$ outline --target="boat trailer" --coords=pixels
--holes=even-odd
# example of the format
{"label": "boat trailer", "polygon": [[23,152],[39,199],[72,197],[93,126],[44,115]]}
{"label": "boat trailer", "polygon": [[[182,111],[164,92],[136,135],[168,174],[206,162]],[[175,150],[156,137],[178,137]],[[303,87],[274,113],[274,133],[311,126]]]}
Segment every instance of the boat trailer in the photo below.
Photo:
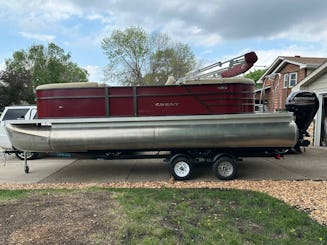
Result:
{"label": "boat trailer", "polygon": [[[273,157],[278,160],[284,157],[284,155],[291,149],[287,148],[274,149],[276,148],[251,149],[239,149],[219,149],[205,150],[201,149],[197,150],[162,151],[133,151],[111,152],[99,152],[77,153],[68,153],[64,152],[60,153],[56,153],[56,157],[65,157],[83,159],[110,160],[146,159],[163,159],[168,165],[171,176],[176,180],[180,181],[192,179],[196,174],[195,167],[203,165],[211,165],[213,174],[220,180],[231,180],[237,178],[238,166],[244,157]],[[30,169],[28,163],[28,152],[25,152],[24,165],[24,169],[25,173],[29,173]]]}

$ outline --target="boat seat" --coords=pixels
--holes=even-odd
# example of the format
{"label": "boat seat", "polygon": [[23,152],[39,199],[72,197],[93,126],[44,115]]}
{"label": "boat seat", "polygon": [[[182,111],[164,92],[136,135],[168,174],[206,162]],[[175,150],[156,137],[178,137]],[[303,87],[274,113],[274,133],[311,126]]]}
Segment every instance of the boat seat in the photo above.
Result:
{"label": "boat seat", "polygon": [[228,84],[232,83],[251,84],[255,84],[253,80],[246,78],[240,78],[236,77],[238,78],[211,78],[193,79],[187,80],[182,83],[183,84]]}
{"label": "boat seat", "polygon": [[101,84],[94,82],[75,82],[73,83],[59,83],[47,84],[39,85],[36,89],[36,90],[40,90],[57,89],[76,88],[91,88],[104,87],[108,86],[105,84]]}
{"label": "boat seat", "polygon": [[165,84],[166,85],[174,85],[175,84],[175,80],[174,76],[169,76]]}

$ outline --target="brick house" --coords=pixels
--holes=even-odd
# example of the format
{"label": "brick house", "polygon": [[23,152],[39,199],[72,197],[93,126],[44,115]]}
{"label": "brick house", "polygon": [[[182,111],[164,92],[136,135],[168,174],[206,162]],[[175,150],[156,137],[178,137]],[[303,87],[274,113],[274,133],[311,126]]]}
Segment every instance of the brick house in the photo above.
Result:
{"label": "brick house", "polygon": [[268,111],[276,111],[285,109],[285,101],[288,95],[290,94],[293,87],[300,82],[323,63],[327,61],[327,58],[305,57],[297,56],[291,57],[283,56],[279,56],[266,71],[260,78],[256,83],[263,84],[262,89],[256,90],[256,104]]}

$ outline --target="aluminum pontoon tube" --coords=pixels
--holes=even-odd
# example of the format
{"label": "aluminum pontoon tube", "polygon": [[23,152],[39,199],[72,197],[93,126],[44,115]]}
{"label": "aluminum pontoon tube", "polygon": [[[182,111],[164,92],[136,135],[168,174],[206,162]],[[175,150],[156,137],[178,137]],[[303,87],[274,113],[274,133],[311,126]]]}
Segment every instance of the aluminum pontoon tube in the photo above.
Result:
{"label": "aluminum pontoon tube", "polygon": [[7,128],[12,144],[18,149],[26,151],[41,152],[84,152],[94,150],[162,150],[202,148],[243,148],[266,147],[293,147],[298,139],[298,130],[291,113],[262,113],[257,114],[210,115],[202,116],[177,116],[143,117],[80,119],[54,119],[50,120],[14,121],[8,123]]}

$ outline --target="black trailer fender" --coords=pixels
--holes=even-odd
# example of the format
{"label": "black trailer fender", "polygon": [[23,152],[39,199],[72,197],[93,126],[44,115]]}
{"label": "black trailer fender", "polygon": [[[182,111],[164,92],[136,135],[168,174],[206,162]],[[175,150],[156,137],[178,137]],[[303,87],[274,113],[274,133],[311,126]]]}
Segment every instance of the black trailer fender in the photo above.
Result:
{"label": "black trailer fender", "polygon": [[236,161],[237,161],[237,157],[229,153],[219,153],[216,155],[215,156],[213,160],[213,162],[214,162],[218,160],[218,158],[224,157],[228,157],[232,158]]}

